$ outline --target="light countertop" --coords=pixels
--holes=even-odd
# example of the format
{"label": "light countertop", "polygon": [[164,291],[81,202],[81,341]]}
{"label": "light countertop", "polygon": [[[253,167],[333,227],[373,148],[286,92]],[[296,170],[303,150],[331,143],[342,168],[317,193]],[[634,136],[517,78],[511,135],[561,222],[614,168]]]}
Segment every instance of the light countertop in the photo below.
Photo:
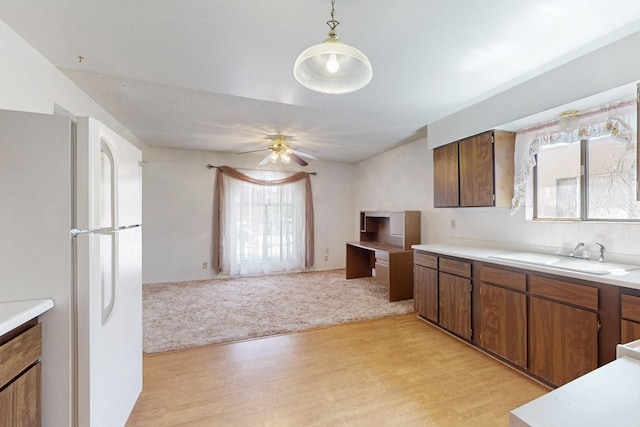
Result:
{"label": "light countertop", "polygon": [[640,425],[638,410],[640,403],[640,360],[625,355],[559,388],[510,412],[510,427],[561,427],[565,426],[598,427],[604,426],[633,427]]}
{"label": "light countertop", "polygon": [[604,275],[583,273],[581,272],[564,270],[547,266],[517,262],[504,259],[494,258],[492,256],[513,252],[525,252],[519,251],[500,250],[437,244],[420,244],[411,246],[413,249],[445,255],[462,258],[475,261],[479,261],[527,270],[553,274],[565,277],[636,289],[640,289],[640,269],[630,271],[620,274],[608,274]]}
{"label": "light countertop", "polygon": [[54,301],[51,299],[40,299],[38,300],[33,300],[9,302],[0,302],[0,336],[10,331],[49,310],[54,307]]}

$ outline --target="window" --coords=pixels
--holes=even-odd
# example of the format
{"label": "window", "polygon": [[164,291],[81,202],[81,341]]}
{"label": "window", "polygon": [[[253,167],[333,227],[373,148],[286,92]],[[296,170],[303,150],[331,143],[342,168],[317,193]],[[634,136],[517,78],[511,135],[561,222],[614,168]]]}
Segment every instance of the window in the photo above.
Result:
{"label": "window", "polygon": [[535,172],[536,204],[536,217],[548,219],[579,219],[581,202],[580,179],[580,142],[575,143],[560,143],[541,146],[537,155]]}
{"label": "window", "polygon": [[636,145],[618,141],[610,137],[589,140],[587,144],[587,172],[588,204],[587,219],[640,219],[640,203],[636,201]]}
{"label": "window", "polygon": [[237,199],[238,203],[232,211],[236,213],[237,244],[235,246],[235,256],[239,264],[270,262],[278,262],[289,259],[295,258],[296,240],[296,234],[294,230],[295,212],[294,214],[295,184],[270,187],[241,182],[232,187],[239,192]]}
{"label": "window", "polygon": [[[256,274],[291,270],[304,268],[306,260],[306,188],[304,180],[276,185],[261,185],[224,175],[224,222],[222,226],[222,252],[223,264],[230,275],[245,274]],[[276,172],[252,171],[251,177],[264,182],[283,178],[288,175]]]}
{"label": "window", "polygon": [[540,143],[535,157],[534,176],[534,219],[591,220],[640,220],[640,202],[636,201],[636,124],[634,107],[633,113],[619,118],[610,118],[563,136],[559,130]]}

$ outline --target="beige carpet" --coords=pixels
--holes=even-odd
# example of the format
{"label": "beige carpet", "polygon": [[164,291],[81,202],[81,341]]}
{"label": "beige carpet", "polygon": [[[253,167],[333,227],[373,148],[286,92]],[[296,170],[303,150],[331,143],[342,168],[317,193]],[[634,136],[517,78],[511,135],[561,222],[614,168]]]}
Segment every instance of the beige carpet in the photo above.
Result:
{"label": "beige carpet", "polygon": [[224,342],[240,340],[308,329],[317,327],[413,312],[413,299],[388,303],[388,289],[369,278],[345,280],[345,269],[324,271],[172,283],[143,285],[143,314],[144,352],[148,354]]}

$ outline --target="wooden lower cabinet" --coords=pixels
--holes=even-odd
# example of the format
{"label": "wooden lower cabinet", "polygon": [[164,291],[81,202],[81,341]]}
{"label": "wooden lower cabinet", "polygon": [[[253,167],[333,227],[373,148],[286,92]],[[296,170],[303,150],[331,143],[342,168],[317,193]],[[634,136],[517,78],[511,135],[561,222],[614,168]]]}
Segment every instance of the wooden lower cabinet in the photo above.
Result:
{"label": "wooden lower cabinet", "polygon": [[620,342],[624,344],[640,339],[640,323],[630,321],[623,319],[621,321],[621,338]]}
{"label": "wooden lower cabinet", "polygon": [[640,290],[625,288],[518,268],[416,250],[414,258],[415,311],[422,317],[467,341],[478,348],[507,362],[512,366],[552,386],[561,386],[615,359],[615,345],[640,339]]}
{"label": "wooden lower cabinet", "polygon": [[559,387],[598,367],[598,316],[596,312],[575,307],[531,295],[529,299],[529,370],[535,375]]}
{"label": "wooden lower cabinet", "polygon": [[471,281],[472,280],[447,273],[439,272],[439,322],[442,327],[466,339],[471,339],[472,334],[471,323]]}
{"label": "wooden lower cabinet", "polygon": [[481,323],[480,344],[483,347],[523,368],[527,368],[527,319],[526,294],[509,289],[481,282],[480,289],[481,303],[480,308]]}
{"label": "wooden lower cabinet", "polygon": [[34,319],[0,337],[0,379],[0,419],[0,426],[23,427],[41,426],[41,416],[40,385],[41,369],[39,359],[41,355],[41,325]]}
{"label": "wooden lower cabinet", "polygon": [[434,269],[425,267],[417,264],[414,267],[414,307],[416,312],[421,316],[433,322],[437,323],[439,319],[438,312],[439,299],[438,298],[438,271]]}
{"label": "wooden lower cabinet", "polygon": [[623,294],[621,296],[621,336],[620,343],[626,343],[640,339],[640,296]]}
{"label": "wooden lower cabinet", "polygon": [[40,389],[40,362],[23,374],[13,382],[0,393],[0,426],[27,427],[40,426],[40,397],[39,393]]}

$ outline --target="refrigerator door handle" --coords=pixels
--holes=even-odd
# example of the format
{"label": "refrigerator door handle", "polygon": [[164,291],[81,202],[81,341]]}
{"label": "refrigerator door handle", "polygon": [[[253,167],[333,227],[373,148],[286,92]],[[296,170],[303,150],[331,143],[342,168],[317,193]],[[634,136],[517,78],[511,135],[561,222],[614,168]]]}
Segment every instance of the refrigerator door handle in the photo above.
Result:
{"label": "refrigerator door handle", "polygon": [[116,227],[109,227],[93,229],[82,229],[74,228],[70,230],[71,237],[75,237],[79,235],[88,234],[112,234],[121,231],[129,229],[136,228],[141,226],[141,224],[135,224],[131,225]]}

